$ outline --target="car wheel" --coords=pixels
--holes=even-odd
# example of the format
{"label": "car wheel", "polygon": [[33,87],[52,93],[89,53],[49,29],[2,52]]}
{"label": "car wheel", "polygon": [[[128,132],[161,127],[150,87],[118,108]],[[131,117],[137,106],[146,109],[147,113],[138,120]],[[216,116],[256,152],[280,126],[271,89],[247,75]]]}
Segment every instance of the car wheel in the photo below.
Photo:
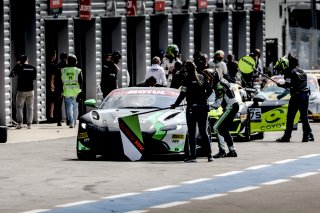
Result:
{"label": "car wheel", "polygon": [[91,151],[86,151],[88,152],[77,152],[77,156],[79,160],[94,160],[96,159],[96,155]]}

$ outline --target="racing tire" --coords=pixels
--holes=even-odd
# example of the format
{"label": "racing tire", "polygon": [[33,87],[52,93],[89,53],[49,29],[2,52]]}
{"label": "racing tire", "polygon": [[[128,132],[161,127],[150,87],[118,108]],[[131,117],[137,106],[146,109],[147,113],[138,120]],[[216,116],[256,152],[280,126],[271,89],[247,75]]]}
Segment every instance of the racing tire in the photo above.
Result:
{"label": "racing tire", "polygon": [[77,154],[78,160],[85,161],[91,161],[96,159],[96,155],[91,151],[86,151],[88,152],[77,152]]}

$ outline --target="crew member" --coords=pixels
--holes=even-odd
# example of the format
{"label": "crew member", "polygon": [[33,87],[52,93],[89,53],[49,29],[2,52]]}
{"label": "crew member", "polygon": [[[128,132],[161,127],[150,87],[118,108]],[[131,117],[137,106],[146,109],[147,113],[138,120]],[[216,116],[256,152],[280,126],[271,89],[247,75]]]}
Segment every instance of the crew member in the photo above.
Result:
{"label": "crew member", "polygon": [[[234,92],[231,88],[230,84],[227,80],[223,78],[219,78],[218,72],[211,69],[207,69],[203,71],[208,78],[211,83],[214,90],[216,97],[216,101],[210,106],[215,109],[221,106],[223,109],[223,113],[215,123],[213,127],[214,132],[216,135],[218,141],[218,145],[219,151],[216,155],[213,155],[213,158],[232,157],[237,157],[237,153],[233,143],[233,140],[229,132],[229,128],[232,124],[233,120],[238,112],[239,108],[239,104],[236,99]],[[226,150],[225,143],[226,141],[229,151],[227,154]]]}
{"label": "crew member", "polygon": [[184,80],[182,84],[180,93],[175,103],[171,105],[171,109],[176,108],[186,97],[187,105],[186,118],[187,122],[188,130],[189,135],[188,140],[190,148],[190,154],[184,162],[197,162],[196,155],[196,126],[197,124],[200,135],[204,142],[208,157],[208,162],[213,161],[212,157],[211,152],[210,140],[207,132],[208,122],[208,115],[209,107],[207,101],[208,97],[211,95],[212,91],[211,85],[206,81],[203,75],[197,73],[195,65],[193,61],[187,61],[185,64],[185,68],[187,75]]}
{"label": "crew member", "polygon": [[160,65],[161,62],[159,57],[155,56],[152,60],[152,66],[148,68],[146,73],[145,80],[149,79],[152,75],[155,78],[157,83],[163,86],[167,86],[167,80],[165,75],[165,71],[164,70]]}
{"label": "crew member", "polygon": [[307,75],[303,70],[298,68],[299,63],[297,58],[290,55],[289,54],[288,59],[282,58],[277,63],[275,69],[282,69],[284,73],[285,84],[276,83],[280,87],[289,88],[291,97],[289,101],[287,117],[286,125],[286,129],[283,136],[275,141],[280,142],[290,142],[291,135],[293,129],[294,119],[298,110],[300,111],[300,118],[302,123],[303,135],[302,142],[314,141],[314,139],[310,125],[308,119],[308,110],[310,90],[307,84]]}

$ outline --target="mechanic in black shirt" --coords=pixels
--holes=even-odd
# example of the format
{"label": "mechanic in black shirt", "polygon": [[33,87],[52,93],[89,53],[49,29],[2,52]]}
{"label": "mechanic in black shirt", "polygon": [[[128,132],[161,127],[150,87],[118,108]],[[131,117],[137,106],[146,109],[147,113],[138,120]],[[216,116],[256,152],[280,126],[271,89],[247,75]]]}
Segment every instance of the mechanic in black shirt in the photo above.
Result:
{"label": "mechanic in black shirt", "polygon": [[188,129],[189,138],[190,154],[184,162],[197,162],[196,157],[196,125],[198,125],[199,132],[201,137],[204,141],[204,145],[206,149],[208,157],[208,162],[214,161],[211,154],[211,149],[209,136],[207,131],[208,123],[208,114],[209,108],[207,100],[210,95],[211,95],[212,91],[211,85],[205,80],[204,76],[200,74],[196,71],[196,67],[193,61],[187,61],[184,67],[187,74],[183,81],[182,85],[180,88],[180,93],[175,103],[171,105],[171,109],[176,108],[186,97],[187,106],[186,117]]}
{"label": "mechanic in black shirt", "polygon": [[275,141],[280,142],[290,142],[291,135],[293,128],[294,119],[298,110],[300,111],[300,118],[302,123],[303,131],[303,137],[302,142],[314,141],[312,131],[308,119],[308,110],[310,90],[307,84],[307,77],[306,73],[302,70],[298,68],[299,63],[297,58],[290,55],[288,57],[288,67],[284,71],[284,76],[285,84],[276,83],[280,87],[289,88],[291,97],[289,101],[287,117],[286,129],[283,136]]}
{"label": "mechanic in black shirt", "polygon": [[18,76],[17,92],[16,99],[16,117],[18,125],[16,126],[17,130],[22,128],[23,118],[23,111],[24,105],[26,102],[26,114],[27,128],[30,129],[33,122],[34,97],[34,85],[33,83],[36,78],[37,72],[36,73],[36,68],[33,66],[28,64],[28,58],[26,55],[22,55],[17,63],[14,67],[10,74],[10,78],[15,78],[13,77]]}
{"label": "mechanic in black shirt", "polygon": [[117,76],[120,71],[118,64],[120,61],[122,56],[121,55],[119,51],[114,51],[112,54],[110,60],[108,55],[105,56],[104,59],[102,70],[100,87],[103,94],[103,98],[105,98],[110,92],[118,87],[118,85]]}
{"label": "mechanic in black shirt", "polygon": [[[207,77],[213,88],[216,96],[216,100],[210,107],[216,109],[221,106],[223,109],[223,113],[215,123],[213,129],[217,137],[218,143],[219,152],[212,157],[214,158],[233,157],[237,157],[237,153],[234,146],[232,137],[229,131],[229,126],[231,126],[234,119],[239,110],[239,104],[237,100],[229,82],[225,78],[220,78],[218,72],[211,69],[207,69],[203,71]],[[230,152],[226,153],[225,141]]]}

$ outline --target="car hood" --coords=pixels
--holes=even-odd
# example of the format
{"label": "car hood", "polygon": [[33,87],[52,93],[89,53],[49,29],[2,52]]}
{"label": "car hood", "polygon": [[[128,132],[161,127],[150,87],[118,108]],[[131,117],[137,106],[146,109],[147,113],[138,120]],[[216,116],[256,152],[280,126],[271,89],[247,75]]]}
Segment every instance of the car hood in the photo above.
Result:
{"label": "car hood", "polygon": [[141,131],[147,131],[152,130],[158,125],[162,126],[169,125],[173,125],[173,124],[177,125],[181,124],[182,125],[186,124],[184,111],[175,109],[176,110],[165,109],[165,110],[145,109],[100,109],[98,110],[93,110],[81,117],[81,119],[100,127],[107,127],[110,129],[119,129],[118,118],[135,115],[138,115]]}

